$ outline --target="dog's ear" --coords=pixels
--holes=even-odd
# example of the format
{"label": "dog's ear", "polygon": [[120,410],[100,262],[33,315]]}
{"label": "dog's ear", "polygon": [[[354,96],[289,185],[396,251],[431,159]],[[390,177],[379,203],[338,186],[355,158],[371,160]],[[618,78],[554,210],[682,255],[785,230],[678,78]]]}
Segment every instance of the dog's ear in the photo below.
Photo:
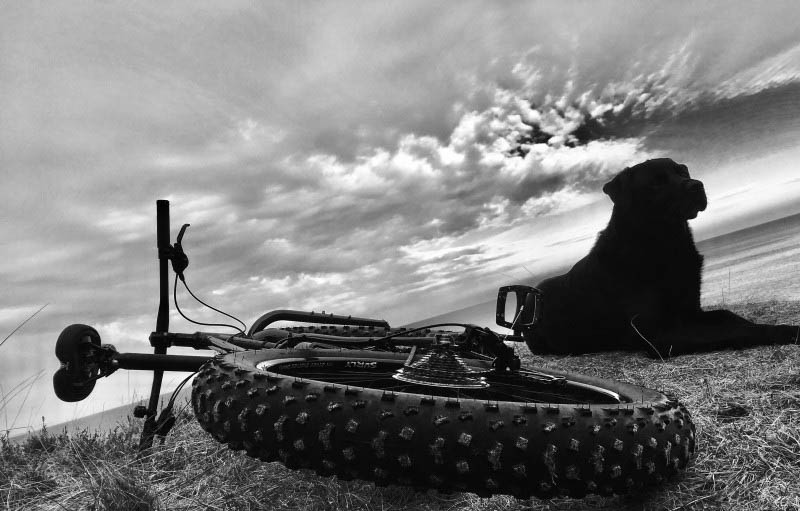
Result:
{"label": "dog's ear", "polygon": [[625,181],[627,181],[629,172],[629,168],[626,168],[619,173],[610,181],[603,186],[603,192],[608,195],[615,204],[621,203],[625,194]]}

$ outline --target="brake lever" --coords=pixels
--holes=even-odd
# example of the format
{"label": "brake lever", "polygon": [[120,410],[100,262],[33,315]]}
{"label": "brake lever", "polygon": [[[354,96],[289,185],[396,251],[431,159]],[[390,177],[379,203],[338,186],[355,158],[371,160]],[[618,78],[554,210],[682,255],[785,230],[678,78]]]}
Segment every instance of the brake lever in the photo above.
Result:
{"label": "brake lever", "polygon": [[183,224],[180,230],[175,243],[172,248],[172,252],[170,258],[172,265],[174,271],[183,282],[185,279],[183,273],[189,264],[189,260],[182,247],[182,240],[185,234],[186,230],[191,224]]}
{"label": "brake lever", "polygon": [[176,246],[181,246],[182,240],[187,228],[191,225],[189,224],[183,224],[181,228],[177,237],[176,244]]}

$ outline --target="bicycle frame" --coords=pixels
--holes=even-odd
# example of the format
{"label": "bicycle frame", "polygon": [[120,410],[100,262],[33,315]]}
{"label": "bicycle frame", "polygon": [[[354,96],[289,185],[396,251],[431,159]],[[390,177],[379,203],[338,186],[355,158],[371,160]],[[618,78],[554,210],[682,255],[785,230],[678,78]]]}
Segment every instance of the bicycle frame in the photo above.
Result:
{"label": "bicycle frame", "polygon": [[[284,321],[345,326],[368,330],[367,335],[380,328],[389,333],[390,327],[386,320],[291,310],[277,310],[266,313],[255,321],[244,335],[211,332],[177,333],[169,331],[170,265],[180,280],[189,262],[180,242],[189,224],[183,225],[174,245],[170,243],[170,221],[169,200],[157,200],[157,247],[159,263],[159,302],[155,328],[148,338],[153,350],[153,354],[119,353],[112,345],[101,345],[99,335],[94,329],[85,325],[73,325],[64,329],[56,345],[56,354],[63,366],[54,377],[54,386],[59,397],[68,401],[82,400],[90,394],[96,380],[119,369],[153,370],[153,378],[147,405],[134,407],[133,416],[145,419],[139,445],[140,453],[150,448],[156,435],[164,436],[171,426],[169,413],[157,416],[164,371],[179,371],[196,372],[213,357],[204,356],[167,355],[168,348],[176,346],[215,350],[220,353],[274,348],[278,343],[287,348],[306,341],[342,347],[365,346],[392,346],[395,338],[402,335],[402,345],[428,347],[439,341],[431,336],[412,336],[414,329],[398,329],[390,335],[340,336],[317,332],[293,337],[278,329],[267,329],[273,322]],[[505,336],[502,340],[523,341],[521,334],[533,327],[539,317],[540,291],[526,286],[508,286],[499,289],[497,303],[497,324],[513,329],[515,335]],[[520,363],[514,352],[490,331],[471,325],[464,325],[466,346],[495,355],[494,365],[501,371],[519,369]],[[506,295],[513,291],[517,298],[513,321],[506,321],[505,316]]]}
{"label": "bicycle frame", "polygon": [[[159,262],[159,303],[155,329],[151,334],[149,339],[155,353],[151,356],[135,354],[117,354],[116,359],[120,368],[153,370],[154,374],[147,407],[143,411],[140,407],[134,411],[134,415],[145,420],[139,446],[140,450],[149,449],[152,445],[156,430],[156,416],[164,370],[190,371],[195,372],[209,357],[173,356],[166,356],[167,350],[170,346],[186,346],[198,349],[211,348],[215,346],[227,349],[243,349],[225,341],[226,334],[215,335],[206,333],[186,334],[169,333],[169,263],[180,277],[188,264],[188,258],[182,249],[181,242],[184,233],[189,224],[183,225],[175,245],[170,244],[170,213],[168,200],[157,200],[157,246]],[[302,321],[312,323],[318,323],[389,328],[388,323],[382,320],[287,310],[279,310],[263,315],[250,328],[251,333],[262,329],[275,321]],[[252,348],[263,348],[263,344],[257,343]]]}

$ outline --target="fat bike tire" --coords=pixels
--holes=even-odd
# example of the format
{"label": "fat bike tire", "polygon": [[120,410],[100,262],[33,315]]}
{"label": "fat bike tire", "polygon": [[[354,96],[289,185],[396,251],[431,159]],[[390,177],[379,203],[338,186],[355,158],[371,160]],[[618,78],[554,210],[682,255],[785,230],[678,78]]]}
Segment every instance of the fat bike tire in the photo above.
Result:
{"label": "fat bike tire", "polygon": [[192,405],[200,425],[218,441],[263,461],[278,461],[292,469],[311,469],[324,476],[372,481],[379,486],[393,484],[445,491],[473,492],[479,495],[510,494],[520,498],[622,494],[666,481],[686,468],[695,449],[695,428],[685,407],[669,395],[639,386],[548,369],[539,370],[582,386],[604,389],[620,397],[616,404],[537,402],[445,397],[441,395],[405,392],[345,384],[342,380],[304,377],[303,367],[360,367],[368,374],[371,368],[389,363],[401,368],[408,355],[350,350],[281,349],[239,352],[216,357],[204,365],[193,382]]}

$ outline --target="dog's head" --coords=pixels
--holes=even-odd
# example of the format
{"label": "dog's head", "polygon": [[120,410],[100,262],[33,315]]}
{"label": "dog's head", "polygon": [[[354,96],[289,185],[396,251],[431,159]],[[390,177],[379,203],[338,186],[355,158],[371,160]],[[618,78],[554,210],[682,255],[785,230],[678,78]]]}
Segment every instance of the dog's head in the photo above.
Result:
{"label": "dog's head", "polygon": [[675,219],[686,220],[695,218],[699,212],[705,210],[707,203],[707,198],[701,181],[690,178],[687,167],[668,158],[660,158],[646,161],[625,169],[604,185],[603,190],[620,209],[636,211],[636,214],[667,219]]}

